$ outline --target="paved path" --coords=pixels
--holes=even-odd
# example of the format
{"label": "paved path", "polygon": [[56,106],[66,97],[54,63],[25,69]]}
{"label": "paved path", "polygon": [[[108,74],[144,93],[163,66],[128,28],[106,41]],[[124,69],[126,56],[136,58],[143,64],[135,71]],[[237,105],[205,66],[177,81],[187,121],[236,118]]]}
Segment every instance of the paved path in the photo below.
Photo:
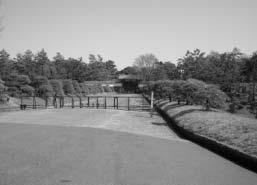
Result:
{"label": "paved path", "polygon": [[0,114],[0,185],[68,185],[257,185],[257,175],[224,159],[217,155],[188,141],[180,139],[167,127],[162,119],[156,115],[152,119],[147,112],[133,112],[113,110],[73,109],[34,110],[22,112],[15,112]]}

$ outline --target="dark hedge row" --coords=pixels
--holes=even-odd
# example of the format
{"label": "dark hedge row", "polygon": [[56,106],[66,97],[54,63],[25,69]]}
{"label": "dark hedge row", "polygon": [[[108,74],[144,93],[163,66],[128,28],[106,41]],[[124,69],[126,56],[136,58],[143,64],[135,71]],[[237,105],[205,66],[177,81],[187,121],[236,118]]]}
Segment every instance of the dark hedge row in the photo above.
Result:
{"label": "dark hedge row", "polygon": [[95,84],[89,85],[85,83],[79,83],[75,80],[65,79],[66,80],[58,79],[53,79],[49,80],[44,76],[37,76],[33,79],[29,79],[29,77],[25,75],[11,74],[6,79],[2,80],[0,78],[0,94],[6,93],[11,96],[16,97],[23,95],[30,96],[36,95],[41,97],[50,96],[66,96],[64,95],[73,96],[84,96],[89,94],[93,94],[107,92],[112,92],[114,91],[112,87],[99,85]]}
{"label": "dark hedge row", "polygon": [[152,90],[156,99],[162,99],[169,98],[171,102],[173,100],[179,101],[177,102],[180,103],[180,101],[185,101],[188,103],[186,104],[206,105],[207,102],[210,106],[210,107],[223,109],[226,108],[226,101],[229,99],[227,95],[216,86],[204,83],[204,82],[194,79],[190,79],[186,80],[170,80],[150,82],[145,86],[142,87],[141,90],[144,93],[149,94]]}

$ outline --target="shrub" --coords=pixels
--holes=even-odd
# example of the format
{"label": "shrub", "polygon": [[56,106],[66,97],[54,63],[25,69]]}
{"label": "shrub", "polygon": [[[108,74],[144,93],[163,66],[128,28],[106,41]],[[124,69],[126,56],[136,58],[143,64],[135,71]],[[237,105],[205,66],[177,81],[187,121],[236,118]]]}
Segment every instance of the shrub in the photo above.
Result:
{"label": "shrub", "polygon": [[62,85],[61,80],[50,80],[50,83],[53,89],[54,93],[54,95],[59,96],[64,96],[63,86]]}
{"label": "shrub", "polygon": [[20,89],[23,95],[24,94],[30,96],[34,95],[34,91],[35,91],[33,87],[28,85],[22,85],[20,88]]}
{"label": "shrub", "polygon": [[22,93],[26,95],[32,95],[34,92],[34,88],[29,85],[31,82],[28,76],[26,75],[19,75],[15,73],[13,73],[6,77],[6,84],[8,87],[8,94],[12,96],[18,96]]}
{"label": "shrub", "polygon": [[36,76],[32,81],[32,85],[36,88],[38,88],[42,85],[48,85],[49,83],[48,78],[44,76]]}
{"label": "shrub", "polygon": [[6,92],[7,88],[4,84],[4,81],[0,79],[0,94],[2,94],[5,90]]}
{"label": "shrub", "polygon": [[72,82],[74,89],[76,93],[76,94],[80,95],[82,92],[82,90],[79,84],[76,80],[73,80]]}
{"label": "shrub", "polygon": [[112,89],[107,85],[108,86],[103,86],[104,92],[112,92]]}
{"label": "shrub", "polygon": [[64,93],[67,95],[71,95],[75,94],[75,91],[71,80],[67,79],[66,80],[62,80],[63,88]]}
{"label": "shrub", "polygon": [[39,96],[45,97],[52,96],[54,95],[54,91],[52,86],[49,84],[45,84],[47,85],[42,85],[38,88],[38,92]]}
{"label": "shrub", "polygon": [[194,104],[205,105],[207,100],[209,101],[211,107],[216,108],[226,109],[226,99],[228,99],[227,95],[216,86],[207,84],[201,81],[193,79],[191,79],[186,82],[189,83],[194,84],[195,88],[196,87],[192,93],[192,100]]}
{"label": "shrub", "polygon": [[21,85],[26,85],[31,83],[31,81],[27,75],[17,75],[17,80],[20,86]]}
{"label": "shrub", "polygon": [[86,95],[90,93],[89,90],[88,86],[84,83],[81,83],[79,84],[81,88],[83,94]]}

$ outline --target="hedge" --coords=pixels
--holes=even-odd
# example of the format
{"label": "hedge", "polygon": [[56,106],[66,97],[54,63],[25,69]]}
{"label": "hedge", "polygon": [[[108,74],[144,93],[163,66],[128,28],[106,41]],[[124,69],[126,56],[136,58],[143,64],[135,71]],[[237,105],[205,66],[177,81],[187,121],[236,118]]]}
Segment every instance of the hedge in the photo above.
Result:
{"label": "hedge", "polygon": [[53,89],[54,93],[54,95],[59,96],[64,96],[63,86],[62,85],[62,81],[60,80],[50,80],[50,83]]}
{"label": "hedge", "polygon": [[168,98],[176,100],[177,100],[179,104],[181,100],[186,100],[187,104],[191,104],[204,105],[208,102],[209,102],[210,107],[217,108],[225,109],[226,107],[226,99],[228,99],[227,95],[223,92],[217,87],[216,86],[207,84],[199,80],[193,79],[189,79],[185,81],[183,80],[170,80],[150,82],[140,90],[144,92],[149,94],[152,91],[154,91],[155,98],[159,99]]}
{"label": "hedge", "polygon": [[76,80],[73,80],[72,82],[75,92],[77,95],[81,95],[82,91],[82,90],[79,84]]}
{"label": "hedge", "polygon": [[46,85],[41,85],[38,89],[38,95],[41,97],[46,97],[53,96],[54,95],[54,91],[52,86],[49,84],[44,84]]}
{"label": "hedge", "polygon": [[65,95],[74,95],[75,93],[75,92],[72,81],[73,80],[67,79],[63,80],[62,79],[63,88],[63,92],[64,90]]}
{"label": "hedge", "polygon": [[88,86],[84,83],[80,83],[79,85],[80,85],[83,95],[86,95],[90,93],[89,90]]}

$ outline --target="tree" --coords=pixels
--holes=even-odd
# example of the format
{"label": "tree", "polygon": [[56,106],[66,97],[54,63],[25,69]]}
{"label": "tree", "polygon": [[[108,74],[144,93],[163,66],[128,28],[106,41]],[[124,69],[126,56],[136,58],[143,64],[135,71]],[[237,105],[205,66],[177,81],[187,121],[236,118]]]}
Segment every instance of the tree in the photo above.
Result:
{"label": "tree", "polygon": [[252,101],[255,101],[255,86],[257,85],[255,85],[257,78],[257,52],[256,52],[249,58],[245,58],[244,60],[244,64],[241,69],[241,74],[245,75],[247,79],[247,81],[252,83],[252,95],[251,97]]}
{"label": "tree", "polygon": [[82,91],[82,90],[79,84],[76,80],[73,80],[72,83],[75,91],[77,95],[81,95]]}
{"label": "tree", "polygon": [[32,96],[34,92],[34,88],[29,85],[31,82],[31,81],[27,75],[20,75],[16,73],[13,73],[6,77],[5,81],[8,88],[8,94],[12,96],[19,96],[20,94]]}
{"label": "tree", "polygon": [[72,80],[68,79],[66,79],[62,81],[64,93],[67,95],[71,95],[75,94],[75,91],[73,85]]}
{"label": "tree", "polygon": [[68,78],[67,71],[65,67],[65,59],[63,55],[61,53],[57,52],[56,56],[53,57],[54,61],[53,59],[53,62],[55,66],[57,75],[56,77],[59,78],[63,79]]}
{"label": "tree", "polygon": [[34,54],[29,50],[27,50],[23,53],[25,54],[18,53],[15,60],[15,67],[16,71],[20,74],[24,74],[30,76],[28,77],[32,78],[37,75],[36,66],[36,64],[34,60]]}
{"label": "tree", "polygon": [[163,67],[165,71],[167,78],[168,79],[170,80],[179,79],[179,73],[175,64],[171,62],[164,62],[163,65]]}
{"label": "tree", "polygon": [[106,68],[106,63],[103,62],[103,58],[99,55],[98,54],[96,58],[96,56],[92,54],[90,54],[89,57],[89,65],[88,63],[89,73],[88,80],[97,81],[102,81],[108,79],[109,73],[108,75],[108,70]]}
{"label": "tree", "polygon": [[50,61],[47,55],[47,54],[43,48],[41,51],[36,54],[35,58],[35,62],[37,67],[36,66],[37,71],[36,69],[38,75],[46,76],[47,78],[51,78],[50,79],[55,77],[56,75],[56,70],[54,65],[52,64],[54,63],[50,63]]}
{"label": "tree", "polygon": [[193,52],[189,51],[187,51],[184,57],[179,59],[178,62],[178,69],[183,73],[182,75],[183,79],[195,78],[196,79],[201,79],[201,77],[200,77],[203,66],[202,65],[205,58],[205,56],[204,58],[205,53],[200,51],[199,49],[195,49]]}
{"label": "tree", "polygon": [[63,88],[61,80],[50,80],[50,83],[53,89],[54,93],[54,95],[59,96],[64,96]]}
{"label": "tree", "polygon": [[134,64],[134,66],[138,67],[140,70],[141,77],[143,81],[147,81],[151,80],[152,74],[156,64],[157,63],[159,62],[157,58],[153,54],[149,53],[151,54],[147,54],[141,55],[135,59]]}
{"label": "tree", "polygon": [[4,49],[0,51],[0,77],[4,79],[6,77],[12,72],[13,66],[13,61],[10,61],[12,60],[8,57],[10,56]]}
{"label": "tree", "polygon": [[117,69],[114,61],[110,60],[109,60],[105,62],[107,73],[108,71],[108,80],[116,79],[115,78],[115,76],[117,72]]}
{"label": "tree", "polygon": [[167,72],[163,63],[161,62],[157,62],[156,61],[155,66],[153,70],[151,75],[150,80],[155,81],[160,80],[164,80],[168,78],[167,75],[167,73],[165,72]]}

